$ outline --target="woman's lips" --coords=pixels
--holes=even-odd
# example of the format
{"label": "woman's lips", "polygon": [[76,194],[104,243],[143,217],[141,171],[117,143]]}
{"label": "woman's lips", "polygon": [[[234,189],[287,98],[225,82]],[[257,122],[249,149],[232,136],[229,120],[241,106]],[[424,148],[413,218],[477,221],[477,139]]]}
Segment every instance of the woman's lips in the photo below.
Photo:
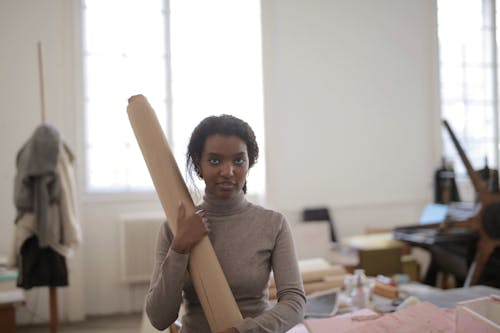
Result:
{"label": "woman's lips", "polygon": [[236,186],[236,182],[228,181],[224,181],[220,182],[217,182],[217,186],[224,190],[231,190]]}

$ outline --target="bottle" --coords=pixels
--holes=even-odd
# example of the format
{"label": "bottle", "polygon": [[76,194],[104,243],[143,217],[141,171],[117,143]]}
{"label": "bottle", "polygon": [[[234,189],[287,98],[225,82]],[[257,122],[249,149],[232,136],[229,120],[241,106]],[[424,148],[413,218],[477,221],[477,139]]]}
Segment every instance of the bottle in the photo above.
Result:
{"label": "bottle", "polygon": [[369,293],[369,289],[368,280],[365,274],[364,269],[355,269],[353,278],[354,282],[354,285],[351,292],[351,297],[352,305],[356,308],[360,309],[368,307]]}

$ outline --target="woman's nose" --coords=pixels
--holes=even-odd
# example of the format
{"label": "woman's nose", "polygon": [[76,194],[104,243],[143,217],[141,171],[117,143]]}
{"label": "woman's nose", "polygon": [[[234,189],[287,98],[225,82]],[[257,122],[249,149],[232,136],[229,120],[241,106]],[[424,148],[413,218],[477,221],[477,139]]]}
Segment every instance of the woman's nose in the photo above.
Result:
{"label": "woman's nose", "polygon": [[234,169],[232,164],[230,163],[223,163],[221,169],[221,175],[226,176],[233,176],[234,172]]}

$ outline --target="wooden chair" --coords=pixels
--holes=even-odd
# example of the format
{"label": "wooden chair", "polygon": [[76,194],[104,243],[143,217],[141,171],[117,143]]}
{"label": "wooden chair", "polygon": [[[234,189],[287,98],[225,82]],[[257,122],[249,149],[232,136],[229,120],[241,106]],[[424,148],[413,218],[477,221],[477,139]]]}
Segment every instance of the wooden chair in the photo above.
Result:
{"label": "wooden chair", "polygon": [[475,215],[464,221],[456,221],[454,225],[458,225],[472,229],[478,233],[478,239],[476,247],[476,255],[474,261],[471,266],[464,285],[466,287],[472,285],[477,284],[481,277],[488,261],[496,248],[500,246],[500,234],[497,233],[500,226],[500,193],[493,193],[488,189],[487,185],[478,172],[475,171],[451,128],[445,119],[443,124],[447,130],[468,173],[475,191],[477,200],[481,207]]}
{"label": "wooden chair", "polygon": [[[480,212],[467,221],[471,228],[477,231],[479,235],[476,247],[476,254],[475,259],[471,266],[467,277],[464,286],[467,287],[471,285],[477,284],[480,280],[488,262],[488,261],[492,256],[496,248],[500,248],[500,235],[498,235],[500,228],[500,202],[490,202],[483,207]],[[500,281],[500,273],[498,277]]]}

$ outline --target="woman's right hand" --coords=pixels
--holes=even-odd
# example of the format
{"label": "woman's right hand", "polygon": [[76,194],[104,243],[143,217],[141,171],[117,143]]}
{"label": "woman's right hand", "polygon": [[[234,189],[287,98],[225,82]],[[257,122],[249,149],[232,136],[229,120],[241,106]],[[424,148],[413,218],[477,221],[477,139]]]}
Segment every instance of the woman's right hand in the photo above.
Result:
{"label": "woman's right hand", "polygon": [[181,201],[179,205],[177,221],[177,231],[172,242],[171,249],[178,253],[185,254],[189,253],[194,246],[211,230],[206,215],[205,211],[201,210],[186,218],[185,206]]}

